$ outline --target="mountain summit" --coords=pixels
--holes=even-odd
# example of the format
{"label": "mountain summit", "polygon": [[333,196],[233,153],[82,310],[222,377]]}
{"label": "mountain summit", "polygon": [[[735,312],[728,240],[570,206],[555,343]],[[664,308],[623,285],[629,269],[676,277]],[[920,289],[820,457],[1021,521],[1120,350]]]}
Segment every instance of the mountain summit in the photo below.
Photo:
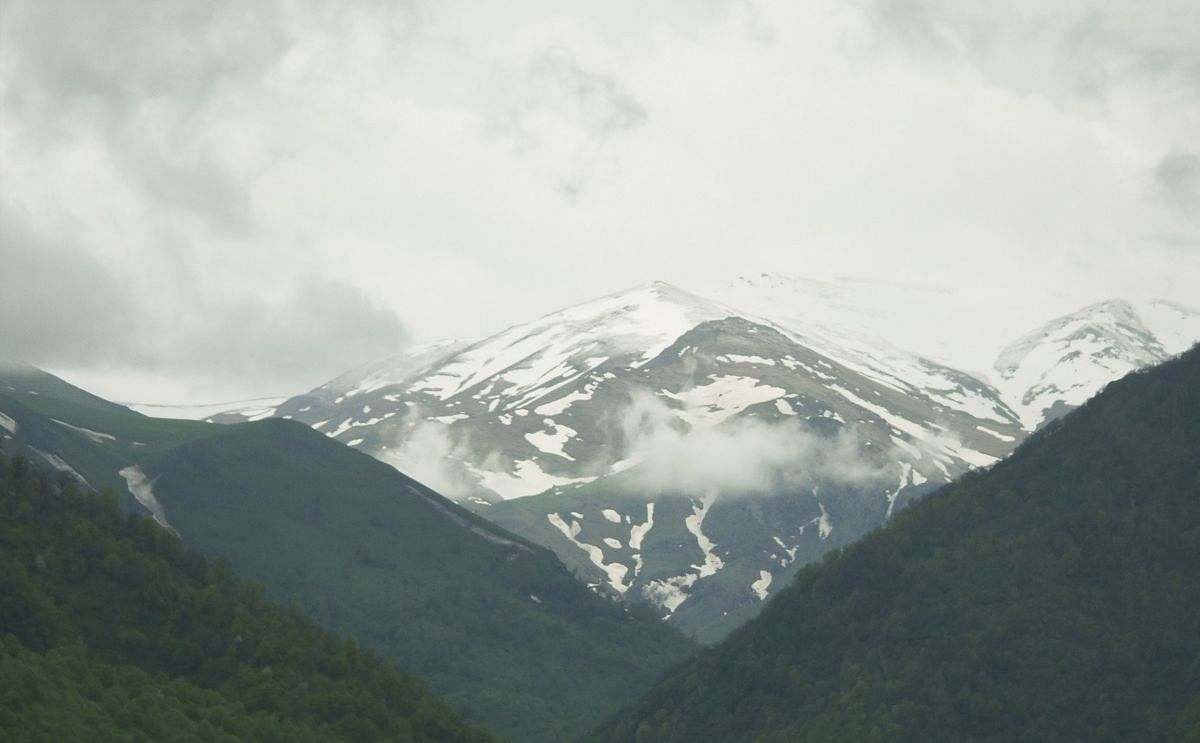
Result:
{"label": "mountain summit", "polygon": [[1181,352],[1200,337],[1200,313],[1175,303],[1156,301],[1133,303],[1119,298],[1092,305],[1052,321],[1030,332],[1003,349],[995,362],[998,384],[1015,409],[1021,410],[1026,427],[1033,428],[1083,403],[1107,383],[1132,371],[1161,362]]}

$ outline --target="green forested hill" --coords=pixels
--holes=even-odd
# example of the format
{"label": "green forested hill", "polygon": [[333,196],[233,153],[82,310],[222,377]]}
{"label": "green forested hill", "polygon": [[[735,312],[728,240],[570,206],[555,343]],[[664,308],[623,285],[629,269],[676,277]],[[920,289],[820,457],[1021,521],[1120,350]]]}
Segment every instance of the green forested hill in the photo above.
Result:
{"label": "green forested hill", "polygon": [[69,477],[51,478],[24,461],[0,454],[0,737],[6,740],[316,741],[321,740],[486,741],[491,737],[462,723],[444,703],[430,696],[422,682],[401,674],[353,642],[320,629],[294,611],[268,602],[260,588],[237,581],[228,567],[184,550],[179,539],[146,518],[120,515],[116,498],[84,494]]}
{"label": "green forested hill", "polygon": [[93,487],[119,486],[127,504],[133,504],[120,471],[136,465],[151,488],[165,520],[191,549],[226,558],[241,576],[265,585],[268,597],[295,605],[323,626],[355,637],[362,645],[429,681],[431,688],[469,719],[518,742],[555,741],[575,738],[648,688],[660,673],[692,652],[692,643],[652,614],[599,597],[575,580],[552,553],[492,525],[382,463],[298,423],[277,419],[228,426],[150,418],[92,397],[34,368],[0,373],[0,409],[15,430],[0,429],[0,445],[70,466]]}
{"label": "green forested hill", "polygon": [[1010,459],[945,488],[899,514],[892,524],[800,573],[760,616],[714,649],[670,672],[642,702],[614,718],[593,738],[608,741],[1074,741],[1200,741],[1200,347],[1178,359],[1115,383],[1077,412],[1030,439]]}

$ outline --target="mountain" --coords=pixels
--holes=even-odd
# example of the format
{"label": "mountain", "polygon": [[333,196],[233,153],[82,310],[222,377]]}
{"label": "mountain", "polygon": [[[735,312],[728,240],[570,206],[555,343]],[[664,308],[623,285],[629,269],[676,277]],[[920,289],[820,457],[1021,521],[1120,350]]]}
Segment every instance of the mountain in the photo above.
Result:
{"label": "mountain", "polygon": [[388,466],[293,421],[274,419],[228,426],[150,418],[97,398],[31,367],[0,372],[1,447],[38,457],[96,488],[118,484],[128,506],[151,516],[197,550],[227,559],[245,577],[265,584],[269,597],[295,603],[322,625],[353,636],[366,647],[429,679],[432,688],[473,719],[514,740],[564,740],[588,727],[648,686],[659,673],[691,652],[691,643],[651,613],[609,601],[582,587],[551,552],[491,524]]}
{"label": "mountain", "polygon": [[990,371],[998,349],[997,340],[1016,336],[1047,319],[1034,305],[1006,302],[973,288],[969,292],[931,282],[873,280],[851,277],[817,277],[777,273],[745,274],[698,289],[700,295],[771,320],[781,326],[798,328],[823,328],[828,333],[865,337],[875,346],[884,338],[887,344],[950,367],[981,375]]}
{"label": "mountain", "polygon": [[[481,340],[445,342],[423,346],[340,377],[306,395],[295,397],[278,407],[275,415],[295,419],[397,466],[451,495],[481,504],[539,493],[553,486],[588,481],[607,471],[611,445],[593,432],[612,405],[627,398],[618,375],[640,367],[696,324],[728,316],[732,311],[661,283],[575,306]],[[429,468],[430,453],[448,460],[445,467]],[[238,419],[226,416],[215,418],[219,423]]]}
{"label": "mountain", "polygon": [[1112,383],[1096,398],[1031,437],[1009,458],[984,472],[972,473],[906,509],[881,530],[801,571],[764,611],[718,646],[671,671],[638,705],[616,716],[592,738],[605,741],[847,741],[1006,740],[1175,741],[1200,739],[1200,537],[1200,350],[1199,346],[1172,361]]}
{"label": "mountain", "polygon": [[[1122,373],[1162,359],[1200,337],[1195,313],[1165,302],[1138,302],[1136,320],[1104,320],[1095,307],[1054,321],[996,358],[1000,335],[980,311],[963,310],[937,287],[842,280],[828,282],[763,273],[708,289],[709,299],[660,282],[592,300],[485,338],[431,343],[346,374],[276,407],[274,415],[302,421],[417,478],[507,529],[550,548],[587,583],[611,595],[653,604],[670,622],[704,641],[714,641],[750,617],[802,565],[883,523],[911,500],[973,468],[986,467],[1004,457],[1043,419],[1043,408],[1065,411]],[[898,347],[882,336],[1001,370],[975,375]],[[1119,351],[1086,327],[1109,327]],[[956,353],[927,339],[942,337],[967,350]],[[852,476],[841,476],[821,464],[839,460]],[[1113,334],[1134,321],[1144,332]],[[240,412],[216,420],[245,421]]]}
{"label": "mountain", "polygon": [[[1108,383],[1130,372],[1168,359],[1200,340],[1200,312],[1177,303],[1160,300],[1107,300],[1051,320],[1031,314],[1033,306],[929,284],[859,280],[850,278],[817,279],[781,274],[764,273],[742,276],[704,289],[702,295],[753,313],[783,327],[818,337],[855,338],[869,360],[889,356],[893,345],[957,369],[967,370],[1001,396],[1028,431],[1084,402]],[[1018,339],[1002,347],[998,339],[1014,337]]]}
{"label": "mountain", "polygon": [[[515,532],[548,546],[590,584],[614,595],[654,603],[673,623],[710,641],[758,611],[767,596],[805,562],[878,526],[909,499],[974,467],[986,466],[1007,455],[1022,433],[1018,418],[989,386],[974,377],[895,349],[869,346],[863,339],[782,327],[660,282],[585,303],[483,339],[432,344],[348,374],[280,406],[275,414],[300,421],[399,468]],[[662,471],[702,471],[718,462],[728,474],[715,488],[693,477],[662,477]],[[750,440],[763,445],[730,458],[738,443]],[[825,460],[846,464],[844,473]]]}
{"label": "mountain", "polygon": [[0,638],[0,729],[7,740],[214,740],[371,741],[383,739],[421,741],[490,741],[491,737],[464,724],[418,680],[404,675],[350,641],[321,630],[296,612],[265,600],[259,587],[240,582],[224,566],[183,550],[178,538],[144,518],[121,515],[115,499],[85,493],[69,475],[51,477],[27,461],[0,453]]}
{"label": "mountain", "polygon": [[1184,350],[1200,338],[1200,313],[1175,303],[1156,301],[1134,303],[1115,299],[1093,305],[1054,320],[1028,333],[1002,350],[995,363],[999,386],[1016,409],[1023,411],[1026,426],[1032,428],[1063,413],[1087,400],[1106,384],[1134,370],[1161,362]]}

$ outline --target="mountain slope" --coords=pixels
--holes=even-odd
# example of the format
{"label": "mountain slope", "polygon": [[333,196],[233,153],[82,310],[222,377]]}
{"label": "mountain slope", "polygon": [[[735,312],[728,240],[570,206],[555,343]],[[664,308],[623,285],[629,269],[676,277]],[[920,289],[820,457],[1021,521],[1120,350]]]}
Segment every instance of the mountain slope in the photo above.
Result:
{"label": "mountain slope", "polygon": [[226,568],[183,550],[178,539],[143,519],[120,515],[114,498],[82,494],[70,477],[50,478],[25,461],[0,454],[0,651],[0,728],[8,740],[191,739],[361,740],[484,741],[492,738],[457,721],[446,704],[430,697],[423,684],[285,608],[265,601],[260,588],[239,582]]}
{"label": "mountain slope", "polygon": [[[744,310],[811,339],[810,345],[837,358],[846,350],[879,371],[925,388],[938,387],[944,372],[921,356],[936,359],[952,368],[969,371],[1005,403],[1028,431],[1082,403],[1106,384],[1130,372],[1178,354],[1200,340],[1200,312],[1170,301],[1110,299],[1048,321],[1031,314],[1031,307],[934,285],[849,279],[817,280],[788,274],[747,274],[705,289],[703,295]],[[1003,349],[996,341],[1024,333]],[[926,367],[922,376],[911,373]]]}
{"label": "mountain slope", "polygon": [[[430,679],[433,689],[492,729],[519,740],[559,740],[581,731],[649,685],[657,674],[691,652],[690,642],[655,617],[601,598],[580,585],[550,552],[496,527],[393,469],[295,422],[276,419],[230,426],[152,419],[115,406],[99,412],[48,396],[19,393],[19,379],[0,379],[14,389],[0,395],[0,409],[15,425],[3,442],[6,448],[37,448],[47,460],[58,460],[90,483],[118,478],[135,503],[194,548],[229,559],[244,576],[263,583],[272,597],[296,603],[323,625],[353,635],[367,647]],[[26,435],[55,434],[30,443]]]}
{"label": "mountain slope", "polygon": [[[753,307],[752,314],[659,282],[578,305],[486,338],[430,344],[357,370],[279,406],[274,415],[297,419],[412,475],[508,529],[550,548],[589,585],[615,596],[651,602],[674,624],[703,641],[713,641],[754,614],[804,564],[884,523],[907,502],[973,468],[986,467],[1004,457],[1041,421],[1041,405],[1067,410],[1119,374],[1163,358],[1200,331],[1181,307],[1160,302],[1142,303],[1124,326],[1085,310],[1083,327],[1139,327],[1115,353],[1067,317],[1032,335],[1004,394],[984,379],[902,350],[864,331],[899,328],[904,296],[933,290],[897,285],[847,285],[761,275],[715,291],[717,296]],[[835,477],[815,453],[835,454],[851,473],[868,468],[875,477]],[[995,335],[972,339],[990,362]],[[1028,397],[1021,386],[1026,379],[1042,378],[1041,392]],[[814,316],[854,326],[837,328],[813,321]],[[655,475],[664,469],[688,475],[673,480]],[[928,306],[945,314],[945,295]],[[719,463],[728,474],[701,475]]]}
{"label": "mountain slope", "polygon": [[1034,428],[1045,420],[1054,418],[1088,399],[1107,383],[1137,369],[1161,362],[1184,350],[1200,338],[1200,313],[1177,304],[1159,301],[1133,303],[1123,300],[1108,300],[1056,319],[1030,332],[1002,350],[994,363],[1000,387],[1016,409],[1022,411],[1027,427]]}
{"label": "mountain slope", "polygon": [[973,466],[986,466],[1007,454],[1020,431],[1010,421],[982,420],[878,382],[797,343],[776,329],[734,317],[697,326],[625,379],[630,388],[643,391],[622,415],[623,428],[611,435],[625,469],[589,484],[555,489],[539,497],[508,500],[484,510],[488,518],[553,548],[568,565],[604,588],[655,603],[680,627],[704,641],[713,641],[757,612],[773,587],[784,584],[801,565],[879,525],[911,499]]}
{"label": "mountain slope", "polygon": [[676,741],[1050,740],[1143,741],[1194,740],[1200,732],[1200,556],[1200,347],[1175,360],[1116,382],[1076,412],[1032,437],[1009,458],[986,472],[971,474],[900,513],[890,525],[803,571],[760,615],[716,648],[672,671],[639,704],[614,718],[594,739]]}
{"label": "mountain slope", "polygon": [[[990,387],[967,374],[862,339],[803,332],[740,316],[738,311],[658,282],[582,304],[484,339],[423,347],[346,375],[280,406],[275,414],[299,420],[437,487],[491,520],[549,547],[589,583],[615,595],[652,602],[675,624],[706,640],[714,640],[760,609],[763,600],[804,562],[877,526],[912,497],[973,467],[986,466],[1008,454],[1022,433],[1016,416]],[[772,457],[751,450],[727,469],[754,471],[756,481],[694,487],[648,482],[646,475],[670,466],[687,467],[699,450],[749,429]],[[847,484],[816,457],[787,457],[788,446],[819,452],[839,447],[877,475]],[[633,546],[635,526],[651,536]]]}

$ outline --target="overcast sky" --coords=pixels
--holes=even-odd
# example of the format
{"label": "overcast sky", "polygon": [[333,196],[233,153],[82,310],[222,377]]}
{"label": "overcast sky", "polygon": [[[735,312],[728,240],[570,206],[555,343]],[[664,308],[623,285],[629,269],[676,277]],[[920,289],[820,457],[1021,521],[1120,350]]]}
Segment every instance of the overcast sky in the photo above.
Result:
{"label": "overcast sky", "polygon": [[486,333],[584,299],[657,278],[691,289],[760,270],[980,286],[995,297],[1052,315],[1111,295],[1156,296],[1200,305],[1200,5],[1193,0],[955,2],[951,0],[665,1],[212,2],[0,0],[0,356],[27,359],[118,401],[185,402],[295,393],[416,339]]}

